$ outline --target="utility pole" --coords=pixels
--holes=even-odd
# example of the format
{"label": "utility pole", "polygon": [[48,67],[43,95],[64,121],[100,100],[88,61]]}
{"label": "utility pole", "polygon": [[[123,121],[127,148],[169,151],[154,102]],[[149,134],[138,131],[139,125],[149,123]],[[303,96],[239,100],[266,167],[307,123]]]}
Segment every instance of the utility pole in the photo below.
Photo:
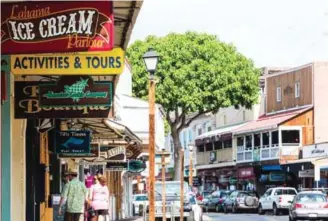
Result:
{"label": "utility pole", "polygon": [[158,153],[158,155],[161,155],[161,163],[157,163],[160,164],[162,167],[162,205],[163,221],[166,221],[166,187],[165,183],[166,179],[165,172],[166,174],[165,167],[165,166],[169,164],[168,162],[167,164],[165,158],[170,156],[170,152],[166,152],[164,148],[162,151],[163,152]]}
{"label": "utility pole", "polygon": [[190,155],[189,153],[190,157],[189,155],[190,160],[189,165],[189,184],[192,189],[193,185],[193,154],[194,146],[191,144],[189,144],[189,151]]}
{"label": "utility pole", "polygon": [[182,148],[180,152],[180,160],[181,164],[180,165],[180,197],[180,221],[183,221],[184,219],[184,187],[184,149]]}

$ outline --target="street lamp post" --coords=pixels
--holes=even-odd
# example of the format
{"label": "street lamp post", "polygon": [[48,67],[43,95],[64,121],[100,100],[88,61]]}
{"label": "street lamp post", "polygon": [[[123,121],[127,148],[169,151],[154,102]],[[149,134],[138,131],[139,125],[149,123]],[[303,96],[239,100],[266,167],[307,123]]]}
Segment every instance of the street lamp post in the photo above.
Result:
{"label": "street lamp post", "polygon": [[189,159],[190,157],[189,168],[189,184],[192,189],[193,185],[193,151],[194,147],[193,144],[190,144],[188,145],[189,149],[190,156]]}
{"label": "street lamp post", "polygon": [[150,74],[149,81],[149,221],[155,221],[155,188],[154,190],[155,182],[155,82],[154,75],[156,70],[159,57],[155,50],[150,48],[144,55],[143,57],[147,70]]}

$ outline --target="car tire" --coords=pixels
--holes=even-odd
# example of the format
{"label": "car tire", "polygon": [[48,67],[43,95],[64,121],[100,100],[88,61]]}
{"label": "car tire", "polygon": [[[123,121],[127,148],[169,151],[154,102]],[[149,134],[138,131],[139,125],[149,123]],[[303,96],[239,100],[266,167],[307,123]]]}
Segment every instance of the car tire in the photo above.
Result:
{"label": "car tire", "polygon": [[232,205],[232,213],[237,213],[238,211],[238,210],[235,205]]}
{"label": "car tire", "polygon": [[275,216],[279,215],[279,212],[277,207],[275,203],[273,205],[273,215]]}
{"label": "car tire", "polygon": [[263,209],[261,204],[259,204],[258,210],[258,214],[261,215],[265,214],[264,213]]}

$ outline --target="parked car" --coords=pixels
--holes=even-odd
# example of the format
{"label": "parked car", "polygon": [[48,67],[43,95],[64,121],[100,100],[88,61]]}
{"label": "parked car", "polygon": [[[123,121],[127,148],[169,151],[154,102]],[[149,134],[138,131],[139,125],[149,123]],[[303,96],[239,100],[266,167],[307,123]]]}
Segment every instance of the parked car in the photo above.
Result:
{"label": "parked car", "polygon": [[207,212],[211,210],[215,210],[217,212],[223,211],[223,207],[222,206],[227,197],[230,193],[230,191],[215,191],[209,196],[208,200],[204,205],[204,210]]}
{"label": "parked car", "polygon": [[211,195],[211,192],[203,192],[202,195],[202,199],[201,200],[203,204],[204,205],[208,202]]}
{"label": "parked car", "polygon": [[290,221],[303,220],[310,220],[308,219],[315,220],[323,220],[327,221],[328,219],[328,203],[326,195],[324,194],[320,191],[305,191],[297,194],[293,201],[292,200],[291,205],[289,209],[289,219]]}
{"label": "parked car", "polygon": [[232,211],[232,213],[236,213],[240,210],[256,210],[258,207],[259,198],[257,193],[252,191],[232,191],[228,197],[226,199],[223,204],[223,209],[226,214],[230,211]]}
{"label": "parked car", "polygon": [[258,212],[260,214],[264,214],[264,212],[269,210],[273,211],[273,215],[277,215],[281,211],[285,210],[287,211],[289,209],[290,205],[290,201],[292,201],[297,193],[296,189],[295,188],[285,187],[278,187],[276,188],[272,188],[268,189],[265,193],[260,199],[259,203]]}
{"label": "parked car", "polygon": [[147,206],[148,204],[148,198],[146,194],[137,194],[133,196],[133,214],[135,215],[139,215],[139,212],[142,212],[138,210],[140,209],[140,205]]}

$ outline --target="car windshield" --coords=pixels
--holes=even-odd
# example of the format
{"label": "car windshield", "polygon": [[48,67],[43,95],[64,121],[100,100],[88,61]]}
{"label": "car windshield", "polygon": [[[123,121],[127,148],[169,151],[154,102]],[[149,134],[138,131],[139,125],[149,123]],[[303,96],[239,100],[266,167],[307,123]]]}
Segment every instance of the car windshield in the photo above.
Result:
{"label": "car windshield", "polygon": [[228,198],[226,197],[230,194],[227,192],[221,192],[221,198]]}
{"label": "car windshield", "polygon": [[210,196],[210,192],[204,192],[203,194],[205,198]]}
{"label": "car windshield", "polygon": [[254,192],[239,192],[238,197],[241,197],[239,198],[250,196],[257,197],[257,194]]}
{"label": "car windshield", "polygon": [[147,196],[136,196],[135,199],[135,201],[147,201],[147,199],[148,201]]}
{"label": "car windshield", "polygon": [[[176,182],[175,183],[171,183],[167,182],[166,184],[165,182],[166,192],[167,193],[171,193],[172,195],[172,193],[180,195],[180,183]],[[163,188],[162,183],[157,183],[156,182],[155,187],[156,192],[162,194],[163,192]],[[186,193],[188,189],[188,184],[186,183],[184,183],[184,192]]]}
{"label": "car windshield", "polygon": [[321,194],[300,194],[297,198],[297,202],[306,203],[312,203],[317,202],[315,203],[327,202],[327,200],[325,196]]}

